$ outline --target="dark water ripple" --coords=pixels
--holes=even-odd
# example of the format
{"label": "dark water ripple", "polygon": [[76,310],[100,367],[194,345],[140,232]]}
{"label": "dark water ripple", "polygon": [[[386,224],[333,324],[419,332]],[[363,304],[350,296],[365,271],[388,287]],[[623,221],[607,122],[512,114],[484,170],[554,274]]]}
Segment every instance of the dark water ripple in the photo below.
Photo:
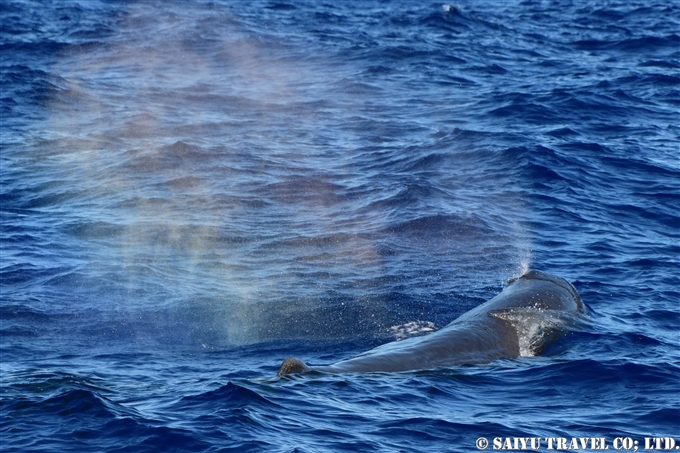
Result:
{"label": "dark water ripple", "polygon": [[[209,2],[179,3],[74,1],[45,4],[10,0],[0,3],[0,220],[0,435],[2,451],[368,451],[469,451],[478,437],[606,437],[611,447],[614,437],[676,437],[680,424],[679,373],[680,133],[677,116],[680,105],[678,6],[669,1],[463,1],[447,5],[435,2]],[[294,354],[313,364],[326,364],[395,339],[441,327],[492,296],[528,266],[569,278],[593,311],[593,325],[549,348],[545,357],[503,360],[489,365],[393,374],[273,377],[281,360]]]}

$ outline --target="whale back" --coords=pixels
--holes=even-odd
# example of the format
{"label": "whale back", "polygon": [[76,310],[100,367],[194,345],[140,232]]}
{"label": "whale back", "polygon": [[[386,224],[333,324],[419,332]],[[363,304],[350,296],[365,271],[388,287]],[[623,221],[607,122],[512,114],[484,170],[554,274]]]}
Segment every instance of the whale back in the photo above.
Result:
{"label": "whale back", "polygon": [[586,313],[586,307],[572,284],[562,278],[536,270],[531,270],[519,277],[511,279],[501,293],[492,299],[459,317],[446,328],[455,329],[464,324],[474,324],[475,319],[482,320],[487,316],[502,322],[514,330],[518,352],[517,356],[534,356],[542,354],[548,345],[563,336],[570,330],[581,325]]}
{"label": "whale back", "polygon": [[473,317],[490,310],[513,309],[520,309],[551,310],[584,313],[584,305],[575,288],[567,280],[539,271],[532,270],[517,278],[511,279],[501,293],[485,303],[464,314],[455,321],[464,320],[469,317]]}
{"label": "whale back", "polygon": [[565,334],[582,320],[587,308],[572,285],[565,279],[532,269],[520,277],[511,279],[501,293],[483,304],[465,313],[445,327],[429,335],[385,344],[355,357],[322,367],[309,367],[298,359],[285,359],[277,375],[304,372],[313,370],[333,373],[382,371],[386,372],[401,371],[467,364],[487,363],[497,359],[539,355],[543,352],[548,344]]}

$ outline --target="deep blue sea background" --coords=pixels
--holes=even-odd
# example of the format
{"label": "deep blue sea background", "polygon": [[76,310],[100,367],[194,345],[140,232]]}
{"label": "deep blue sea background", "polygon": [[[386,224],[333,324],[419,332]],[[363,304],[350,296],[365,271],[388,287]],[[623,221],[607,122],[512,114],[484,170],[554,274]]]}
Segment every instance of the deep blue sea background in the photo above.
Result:
{"label": "deep blue sea background", "polygon": [[[643,439],[650,436],[680,438],[680,7],[672,0],[462,0],[446,5],[441,1],[54,1],[4,0],[0,3],[1,133],[1,238],[0,449],[4,452],[474,452],[477,437],[594,437]],[[390,374],[303,375],[274,377],[282,359],[294,355],[311,364],[328,364],[385,343],[437,329],[501,291],[506,281],[531,267],[570,279],[593,312],[592,325],[561,340],[542,357],[525,357],[483,365]]]}

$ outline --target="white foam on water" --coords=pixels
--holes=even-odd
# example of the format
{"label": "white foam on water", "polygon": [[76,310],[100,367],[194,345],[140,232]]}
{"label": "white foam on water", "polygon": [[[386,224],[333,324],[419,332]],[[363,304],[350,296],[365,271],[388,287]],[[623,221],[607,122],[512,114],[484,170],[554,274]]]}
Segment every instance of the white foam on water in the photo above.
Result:
{"label": "white foam on water", "polygon": [[388,331],[394,336],[395,340],[402,340],[411,337],[425,334],[433,332],[437,330],[435,324],[429,321],[413,321],[402,325],[396,325],[389,328]]}

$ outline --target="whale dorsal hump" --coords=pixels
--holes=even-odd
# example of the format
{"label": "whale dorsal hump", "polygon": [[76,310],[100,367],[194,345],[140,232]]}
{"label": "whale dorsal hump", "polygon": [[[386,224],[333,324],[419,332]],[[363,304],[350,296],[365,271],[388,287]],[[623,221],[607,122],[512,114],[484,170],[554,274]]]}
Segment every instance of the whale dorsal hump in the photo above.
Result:
{"label": "whale dorsal hump", "polygon": [[279,376],[290,374],[307,372],[311,369],[300,360],[296,358],[287,358],[282,364],[277,374]]}

